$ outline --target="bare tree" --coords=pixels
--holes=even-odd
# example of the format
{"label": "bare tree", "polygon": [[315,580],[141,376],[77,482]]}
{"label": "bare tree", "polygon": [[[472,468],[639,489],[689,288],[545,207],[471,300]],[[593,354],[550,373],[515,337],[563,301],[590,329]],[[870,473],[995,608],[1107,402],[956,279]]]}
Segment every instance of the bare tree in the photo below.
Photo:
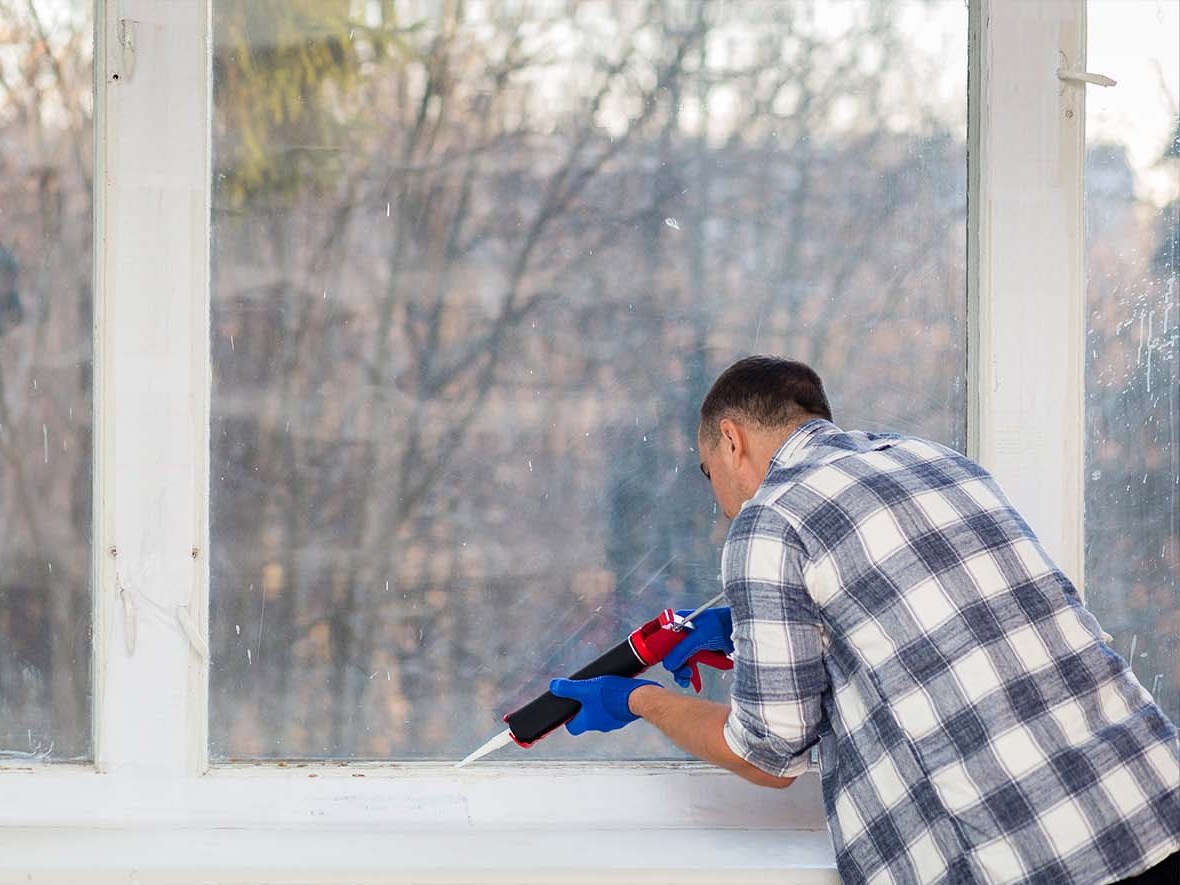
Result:
{"label": "bare tree", "polygon": [[[793,350],[827,365],[859,357],[844,312],[879,318],[880,360],[908,347],[901,303],[945,343],[928,350],[935,362],[959,346],[952,291],[939,291],[961,258],[947,248],[948,228],[963,209],[953,171],[963,151],[954,131],[882,136],[887,108],[860,56],[817,29],[804,4],[750,4],[622,3],[597,16],[580,16],[577,3],[529,13],[483,6],[475,19],[457,2],[383,7],[397,48],[385,53],[362,49],[347,92],[318,92],[319,112],[340,118],[333,147],[307,186],[290,193],[264,189],[218,219],[215,357],[219,369],[217,442],[233,484],[215,493],[216,512],[243,536],[217,554],[214,629],[226,705],[248,696],[259,713],[246,724],[221,713],[214,737],[229,755],[427,755],[462,746],[483,731],[468,711],[499,707],[676,594],[695,599],[715,580],[716,523],[703,488],[692,478],[696,404],[719,364],[751,346]],[[889,51],[901,39],[887,15],[856,21],[846,43]],[[933,398],[915,418],[954,442],[954,395]],[[913,228],[919,216],[928,234],[886,254],[882,230]],[[834,132],[830,119],[849,95],[859,96],[858,128]],[[872,404],[876,387],[866,385],[858,401]]]}
{"label": "bare tree", "polygon": [[78,758],[89,752],[90,493],[91,251],[90,32],[87,13],[61,8],[50,22],[36,3],[0,2],[0,43],[7,48],[0,61],[0,315],[0,753],[60,758]]}

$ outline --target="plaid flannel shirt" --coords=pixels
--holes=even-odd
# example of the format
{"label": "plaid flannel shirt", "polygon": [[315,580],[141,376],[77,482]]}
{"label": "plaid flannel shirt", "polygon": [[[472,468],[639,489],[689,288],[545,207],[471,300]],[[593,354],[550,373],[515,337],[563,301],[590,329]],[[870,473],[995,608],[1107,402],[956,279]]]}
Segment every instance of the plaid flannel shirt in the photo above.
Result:
{"label": "plaid flannel shirt", "polygon": [[938,444],[892,434],[850,433],[817,419],[795,432],[778,452],[760,489],[733,521],[724,550],[722,575],[733,616],[735,675],[725,738],[734,752],[767,773],[783,776],[802,772],[817,741],[828,825],[843,883],[1030,882],[1063,885],[1109,882],[1141,872],[1180,848],[1180,751],[1176,729],[1102,637],[1100,627],[989,474],[970,460]]}

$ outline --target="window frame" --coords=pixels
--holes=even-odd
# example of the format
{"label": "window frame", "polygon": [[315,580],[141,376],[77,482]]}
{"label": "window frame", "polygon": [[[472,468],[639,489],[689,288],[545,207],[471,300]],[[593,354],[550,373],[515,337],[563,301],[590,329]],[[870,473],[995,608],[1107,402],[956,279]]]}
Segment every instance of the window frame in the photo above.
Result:
{"label": "window frame", "polygon": [[[824,827],[818,777],[808,773],[786,793],[760,789],[704,765],[655,762],[604,764],[488,762],[458,773],[444,763],[210,765],[208,749],[210,350],[211,0],[98,0],[95,13],[95,186],[93,660],[94,765],[0,766],[0,783],[11,800],[0,811],[0,827],[96,827],[139,832],[147,845],[160,822],[192,830],[241,827],[300,833],[294,848],[344,827],[389,830],[554,829],[692,829],[703,868],[729,869],[733,831],[795,830],[804,842]],[[1085,124],[1083,86],[1057,80],[1060,65],[1085,69],[1085,0],[969,0],[968,253],[968,454],[990,468],[1070,578],[1082,587],[1084,274],[1083,270],[1082,170]],[[820,859],[815,881],[834,881],[834,870]],[[570,869],[592,871],[593,861],[570,859]],[[781,860],[797,871],[811,861]]]}

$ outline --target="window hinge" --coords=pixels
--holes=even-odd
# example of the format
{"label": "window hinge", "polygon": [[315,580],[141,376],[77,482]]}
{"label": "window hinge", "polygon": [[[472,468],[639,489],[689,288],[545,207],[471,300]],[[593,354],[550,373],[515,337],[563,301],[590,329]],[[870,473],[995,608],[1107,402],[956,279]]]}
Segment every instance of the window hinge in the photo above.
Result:
{"label": "window hinge", "polygon": [[121,0],[108,0],[106,19],[108,23],[106,33],[107,46],[106,57],[106,82],[115,83],[130,81],[135,70],[138,24],[137,20],[119,16]]}

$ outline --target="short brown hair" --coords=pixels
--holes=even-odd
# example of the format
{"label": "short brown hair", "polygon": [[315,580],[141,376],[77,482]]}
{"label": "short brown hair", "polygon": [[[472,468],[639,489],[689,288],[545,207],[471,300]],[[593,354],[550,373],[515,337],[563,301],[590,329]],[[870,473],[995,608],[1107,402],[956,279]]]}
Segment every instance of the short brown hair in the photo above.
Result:
{"label": "short brown hair", "polygon": [[730,366],[719,376],[706,396],[700,408],[701,437],[712,446],[720,437],[719,422],[725,418],[737,418],[769,428],[782,427],[803,417],[813,416],[832,421],[832,413],[820,378],[816,372],[804,363],[772,356],[758,355],[744,358]]}

